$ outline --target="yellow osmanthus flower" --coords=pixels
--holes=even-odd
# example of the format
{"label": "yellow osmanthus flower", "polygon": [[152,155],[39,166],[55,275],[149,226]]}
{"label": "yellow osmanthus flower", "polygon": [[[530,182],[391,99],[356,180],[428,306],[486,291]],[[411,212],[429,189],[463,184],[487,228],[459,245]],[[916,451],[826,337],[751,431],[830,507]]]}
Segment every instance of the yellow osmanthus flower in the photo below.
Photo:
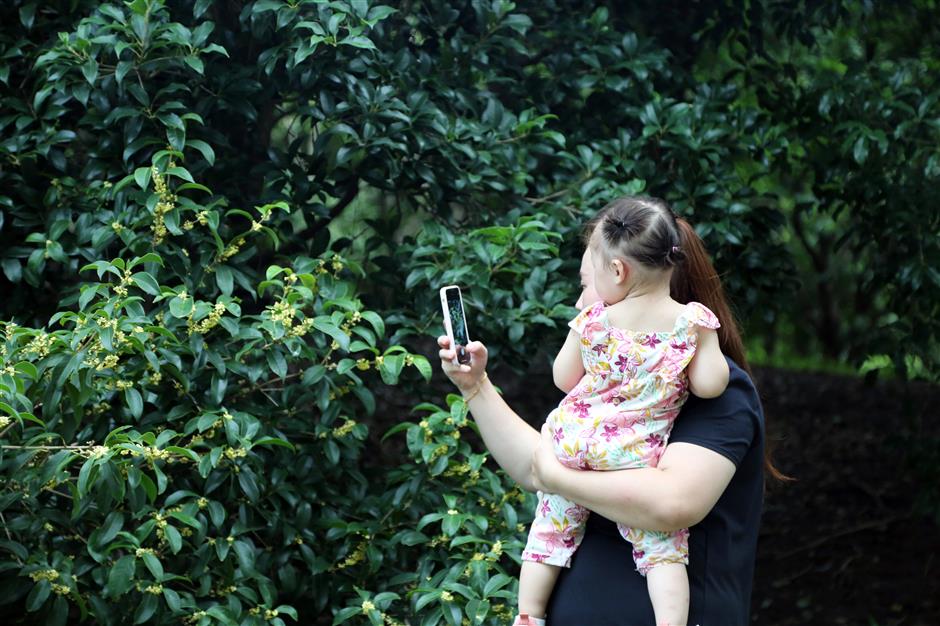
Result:
{"label": "yellow osmanthus flower", "polygon": [[[165,178],[154,165],[151,169],[151,176],[154,183],[154,187],[159,199],[154,209],[154,216],[151,228],[154,234],[154,245],[161,244],[168,232],[165,223],[165,216],[175,208],[175,204],[178,199],[176,195],[170,192]],[[171,161],[168,166],[173,167],[176,165]]]}
{"label": "yellow osmanthus flower", "polygon": [[100,445],[96,445],[89,450],[89,459],[95,459],[104,457],[110,450],[108,447]]}
{"label": "yellow osmanthus flower", "polygon": [[52,584],[52,591],[58,595],[68,595],[71,591],[70,587],[66,585],[58,584]]}
{"label": "yellow osmanthus flower", "polygon": [[58,580],[60,575],[58,571],[54,569],[44,569],[35,571],[29,574],[30,578],[35,582],[38,582],[44,580],[51,582]]}
{"label": "yellow osmanthus flower", "polygon": [[213,306],[212,312],[205,318],[194,324],[190,318],[188,321],[188,332],[191,336],[195,332],[203,335],[207,333],[218,325],[226,309],[224,303],[216,302]]}
{"label": "yellow osmanthus flower", "polygon": [[354,428],[358,423],[348,418],[343,418],[345,419],[344,423],[340,426],[332,429],[332,433],[333,437],[338,438],[344,437],[352,432]]}
{"label": "yellow osmanthus flower", "polygon": [[296,314],[296,311],[291,304],[284,300],[279,300],[267,308],[273,321],[280,322],[286,326],[290,326]]}
{"label": "yellow osmanthus flower", "polygon": [[244,448],[239,448],[225,447],[224,455],[231,460],[233,460],[247,456],[248,451]]}
{"label": "yellow osmanthus flower", "polygon": [[305,318],[301,323],[294,326],[289,330],[289,334],[295,336],[304,336],[313,326],[313,318]]}
{"label": "yellow osmanthus flower", "polygon": [[363,541],[358,544],[354,550],[345,560],[338,564],[332,569],[337,570],[344,569],[357,564],[365,558],[367,545],[365,541]]}
{"label": "yellow osmanthus flower", "polygon": [[22,352],[35,354],[40,358],[47,356],[53,340],[52,336],[44,332],[39,332],[26,346]]}
{"label": "yellow osmanthus flower", "polygon": [[361,607],[363,614],[367,614],[372,611],[376,609],[375,604],[368,600],[364,600]]}

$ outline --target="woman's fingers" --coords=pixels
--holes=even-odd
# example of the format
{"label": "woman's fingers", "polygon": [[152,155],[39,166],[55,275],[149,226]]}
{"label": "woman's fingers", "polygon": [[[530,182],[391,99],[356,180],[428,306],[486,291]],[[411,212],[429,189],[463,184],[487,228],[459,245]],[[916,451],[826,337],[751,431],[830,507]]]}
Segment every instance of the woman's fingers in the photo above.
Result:
{"label": "woman's fingers", "polygon": [[447,349],[450,345],[450,338],[446,335],[442,335],[437,338],[438,345],[442,348]]}

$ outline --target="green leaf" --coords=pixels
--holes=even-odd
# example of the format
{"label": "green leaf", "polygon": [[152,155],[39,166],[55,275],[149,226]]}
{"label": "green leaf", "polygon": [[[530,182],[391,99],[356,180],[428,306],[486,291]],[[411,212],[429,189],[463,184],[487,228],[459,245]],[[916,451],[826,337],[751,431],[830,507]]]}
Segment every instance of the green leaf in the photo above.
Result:
{"label": "green leaf", "polygon": [[92,475],[96,467],[98,460],[91,458],[84,462],[80,470],[76,487],[80,495],[84,496],[86,494],[93,484],[93,479]]}
{"label": "green leaf", "polygon": [[201,75],[204,73],[204,64],[202,60],[198,57],[193,55],[190,55],[183,57],[183,60],[188,66]]}
{"label": "green leaf", "polygon": [[215,268],[216,280],[218,287],[223,294],[227,296],[231,295],[233,288],[233,275],[231,269],[224,265],[220,265]]}
{"label": "green leaf", "polygon": [[136,611],[134,617],[134,624],[141,624],[150,620],[153,616],[158,606],[158,597],[154,594],[148,593],[144,593],[143,598]]}
{"label": "green leaf", "polygon": [[293,451],[295,450],[294,446],[289,442],[283,439],[272,437],[263,437],[253,442],[252,447],[262,445],[272,445],[285,447]]}
{"label": "green leaf", "polygon": [[141,417],[143,409],[143,400],[139,391],[135,388],[129,388],[124,390],[125,399],[133,417],[138,420]]}
{"label": "green leaf", "polygon": [[210,166],[213,166],[215,162],[215,154],[213,149],[209,144],[204,141],[196,139],[187,139],[187,146],[194,148],[199,151]]}
{"label": "green leaf", "polygon": [[152,167],[138,167],[134,173],[134,179],[137,184],[142,190],[146,190],[150,184],[152,173]]}
{"label": "green leaf", "polygon": [[52,608],[44,625],[45,626],[65,626],[68,615],[68,603],[64,596],[57,596],[54,601]]}
{"label": "green leaf", "polygon": [[143,553],[142,557],[141,557],[145,565],[157,581],[162,581],[164,576],[164,570],[162,565],[159,560],[155,555],[148,552],[149,553]]}
{"label": "green leaf", "polygon": [[98,64],[96,60],[90,57],[82,66],[81,69],[82,73],[86,80],[91,85],[93,85],[98,75]]}
{"label": "green leaf", "polygon": [[175,613],[181,612],[182,604],[181,599],[178,593],[171,589],[164,586],[163,590],[163,594],[169,608]]}
{"label": "green leaf", "polygon": [[39,580],[33,587],[26,599],[26,609],[30,612],[34,612],[40,609],[49,597],[52,588],[50,582],[46,580]]}
{"label": "green leaf", "polygon": [[341,349],[347,350],[349,345],[350,339],[341,329],[330,321],[328,317],[322,316],[314,318],[312,324],[314,328],[328,335],[337,341]]}
{"label": "green leaf", "polygon": [[16,363],[14,367],[15,370],[25,375],[34,380],[38,379],[38,371],[36,367],[31,363],[27,361],[21,361]]}
{"label": "green leaf", "polygon": [[112,511],[105,519],[98,531],[98,541],[101,545],[105,545],[114,539],[123,526],[124,522],[124,517],[123,513],[116,511]]}
{"label": "green leaf", "polygon": [[197,530],[200,530],[202,526],[197,519],[191,516],[181,512],[177,511],[170,512],[170,516]]}
{"label": "green leaf", "polygon": [[175,554],[179,552],[182,547],[182,539],[181,535],[177,529],[171,525],[167,525],[164,529],[164,535],[166,538],[172,553]]}
{"label": "green leaf", "polygon": [[119,85],[134,66],[132,62],[126,61],[120,61],[117,65],[115,72],[115,80]]}
{"label": "green leaf", "polygon": [[370,311],[364,311],[360,315],[369,322],[373,327],[376,333],[379,337],[383,337],[385,333],[385,325],[383,320],[377,313]]}
{"label": "green leaf", "polygon": [[353,46],[357,48],[375,50],[376,48],[373,42],[369,38],[361,36],[350,36],[339,41],[339,44]]}
{"label": "green leaf", "polygon": [[192,297],[187,297],[185,300],[177,296],[170,300],[169,306],[170,312],[174,317],[181,318],[186,318],[193,312],[194,306]]}
{"label": "green leaf", "polygon": [[135,272],[132,276],[132,282],[138,286],[143,291],[151,295],[157,296],[161,295],[161,290],[158,282],[149,272]]}
{"label": "green leaf", "polygon": [[259,499],[260,494],[256,478],[253,472],[246,468],[243,468],[238,474],[238,482],[245,494],[251,502],[255,502]]}
{"label": "green leaf", "polygon": [[125,555],[118,560],[116,564],[111,567],[108,578],[107,589],[109,597],[114,598],[120,597],[132,588],[134,582],[135,564],[135,557],[132,555]]}
{"label": "green leaf", "polygon": [[432,367],[428,359],[421,355],[412,355],[414,365],[422,376],[427,382],[430,382],[433,372]]}

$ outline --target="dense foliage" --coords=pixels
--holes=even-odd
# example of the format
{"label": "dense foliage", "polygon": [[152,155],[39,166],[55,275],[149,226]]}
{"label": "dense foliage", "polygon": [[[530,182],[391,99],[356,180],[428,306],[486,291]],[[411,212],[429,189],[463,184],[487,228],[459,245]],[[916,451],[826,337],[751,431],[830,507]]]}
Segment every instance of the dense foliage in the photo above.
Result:
{"label": "dense foliage", "polygon": [[[415,0],[388,6],[363,0],[160,1],[15,0],[0,7],[0,317],[4,334],[0,362],[0,516],[0,602],[25,621],[107,623],[326,623],[365,619],[374,624],[502,623],[511,609],[526,499],[460,436],[469,425],[460,399],[428,397],[427,338],[440,330],[435,293],[443,283],[464,285],[475,329],[501,361],[520,366],[558,339],[575,297],[579,229],[585,218],[615,195],[644,192],[664,197],[698,226],[742,315],[771,351],[781,343],[853,360],[929,376],[936,372],[940,251],[937,50],[901,46],[894,19],[862,4],[793,15],[773,1],[744,10],[725,2],[697,3],[687,34],[674,31],[679,3],[604,3]],[[384,415],[377,408],[393,384],[415,399],[417,416]],[[927,1],[908,9],[928,41],[938,41]],[[404,447],[393,471],[381,458],[389,446]]]}

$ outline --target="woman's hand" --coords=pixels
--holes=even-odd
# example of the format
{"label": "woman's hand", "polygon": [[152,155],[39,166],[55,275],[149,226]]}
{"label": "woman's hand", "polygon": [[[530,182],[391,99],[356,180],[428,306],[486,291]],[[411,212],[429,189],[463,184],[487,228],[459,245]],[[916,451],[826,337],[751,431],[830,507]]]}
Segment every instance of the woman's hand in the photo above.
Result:
{"label": "woman's hand", "polygon": [[558,460],[554,453],[553,436],[549,425],[545,422],[541,429],[541,437],[538,445],[533,453],[531,462],[532,482],[536,489],[548,493],[557,493],[557,478],[566,469]]}
{"label": "woman's hand", "polygon": [[449,337],[445,335],[438,337],[438,343],[441,348],[439,352],[442,370],[445,374],[457,387],[463,393],[469,393],[478,386],[485,372],[487,361],[487,349],[481,342],[477,341],[470,342],[466,347],[471,357],[469,364],[455,365],[453,361],[455,353],[451,346]]}

